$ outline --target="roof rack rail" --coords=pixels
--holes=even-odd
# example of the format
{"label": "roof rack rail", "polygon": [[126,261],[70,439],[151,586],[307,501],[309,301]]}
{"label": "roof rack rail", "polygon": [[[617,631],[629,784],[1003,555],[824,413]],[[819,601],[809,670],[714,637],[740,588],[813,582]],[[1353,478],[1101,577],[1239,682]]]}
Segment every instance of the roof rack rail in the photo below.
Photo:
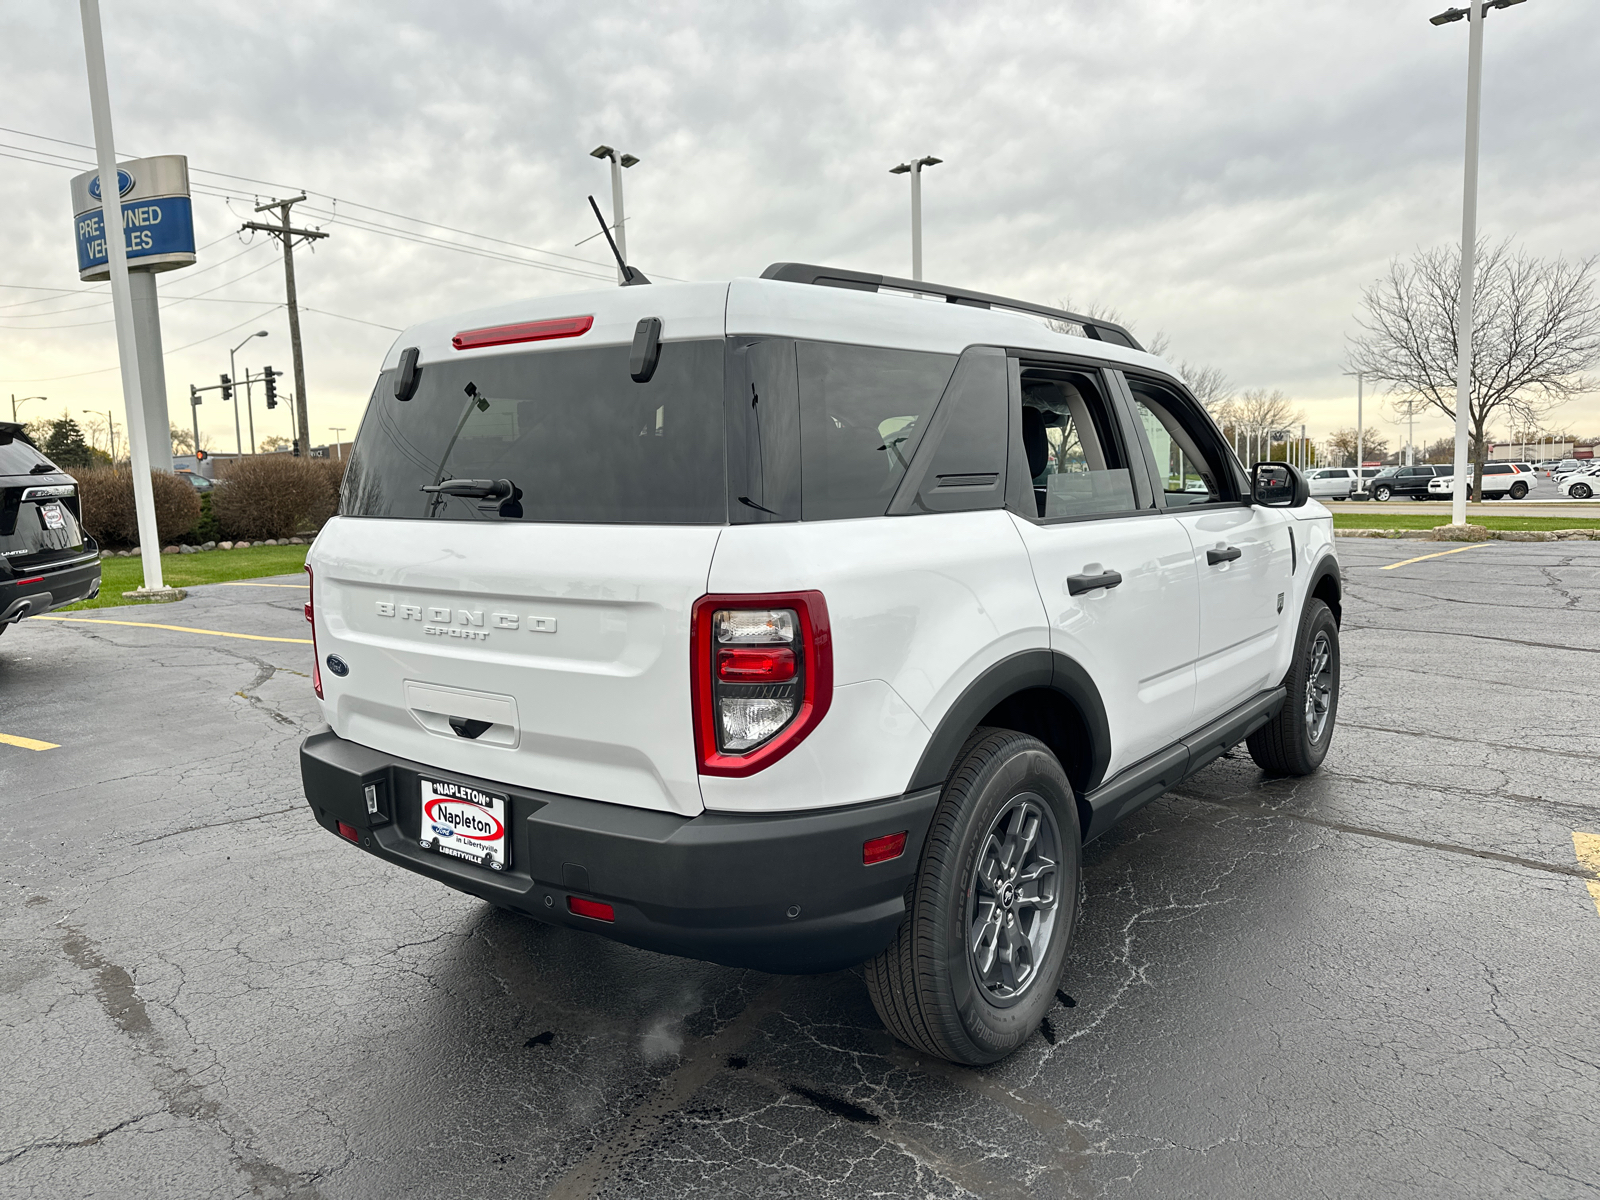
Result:
{"label": "roof rack rail", "polygon": [[789,282],[876,292],[883,288],[945,297],[945,302],[976,307],[1005,309],[1080,325],[1088,337],[1141,351],[1144,349],[1125,327],[1104,320],[1032,303],[955,287],[849,270],[797,263],[774,263],[762,272],[761,278]]}

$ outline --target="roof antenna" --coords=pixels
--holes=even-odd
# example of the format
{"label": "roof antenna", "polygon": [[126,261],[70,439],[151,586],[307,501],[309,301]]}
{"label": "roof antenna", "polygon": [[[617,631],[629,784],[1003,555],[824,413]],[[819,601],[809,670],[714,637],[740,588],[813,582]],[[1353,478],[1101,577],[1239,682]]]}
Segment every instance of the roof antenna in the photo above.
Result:
{"label": "roof antenna", "polygon": [[622,286],[626,286],[652,283],[641,271],[626,264],[599,209],[594,197],[590,195],[588,200],[600,225],[624,278]]}

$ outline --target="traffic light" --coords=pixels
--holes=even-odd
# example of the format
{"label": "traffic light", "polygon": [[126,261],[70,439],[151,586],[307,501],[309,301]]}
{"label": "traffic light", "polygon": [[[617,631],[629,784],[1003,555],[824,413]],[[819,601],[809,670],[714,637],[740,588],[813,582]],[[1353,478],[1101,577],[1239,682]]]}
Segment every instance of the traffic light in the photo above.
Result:
{"label": "traffic light", "polygon": [[264,368],[263,376],[265,386],[266,404],[267,410],[275,409],[277,402],[277,394],[275,380],[276,373],[269,365]]}
{"label": "traffic light", "polygon": [[300,457],[301,453],[301,445],[300,440],[297,438],[293,440],[292,447],[292,457]]}
{"label": "traffic light", "polygon": [[233,393],[232,382],[229,375],[225,373],[220,376],[221,382],[221,398],[225,401],[231,401],[233,398]]}
{"label": "traffic light", "polygon": [[203,402],[196,385],[191,384],[191,407],[200,405]]}
{"label": "traffic light", "polygon": [[195,453],[196,462],[203,462],[209,457],[208,453],[202,449],[197,449]]}

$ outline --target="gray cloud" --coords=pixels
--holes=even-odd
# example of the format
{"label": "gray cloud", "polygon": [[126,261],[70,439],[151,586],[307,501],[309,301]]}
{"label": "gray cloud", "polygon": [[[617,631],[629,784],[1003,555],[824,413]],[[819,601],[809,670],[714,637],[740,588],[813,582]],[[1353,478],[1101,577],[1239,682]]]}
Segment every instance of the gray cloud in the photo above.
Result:
{"label": "gray cloud", "polygon": [[[186,152],[194,165],[322,192],[591,260],[605,274],[602,244],[572,245],[594,231],[583,195],[608,196],[605,168],[586,153],[602,140],[642,157],[627,176],[632,256],[649,272],[689,279],[751,274],[783,258],[908,273],[907,187],[886,168],[913,153],[945,158],[925,179],[928,277],[1035,299],[1114,303],[1144,334],[1167,330],[1176,356],[1220,365],[1240,384],[1282,387],[1306,404],[1314,430],[1353,420],[1339,364],[1361,288],[1392,255],[1455,239],[1459,228],[1466,27],[1430,27],[1430,3],[1395,0],[1300,6],[1258,0],[1205,5],[1169,0],[1035,4],[614,5],[347,3],[105,5],[118,138],[124,153]],[[1584,0],[1540,0],[1489,19],[1481,228],[1544,253],[1596,253],[1599,11]],[[300,268],[304,304],[392,326],[495,300],[586,288],[585,280],[384,238],[333,219],[330,238]],[[6,124],[80,142],[89,134],[76,6],[13,4],[0,61],[7,82]],[[32,383],[114,363],[111,326],[26,330],[110,316],[109,308],[65,312],[98,297],[73,296],[0,312],[0,389],[58,395],[69,409],[118,398],[116,372]],[[65,170],[0,159],[7,238],[0,283],[75,287]],[[391,333],[313,313],[305,318],[313,425],[354,424]],[[282,280],[265,245],[201,274],[244,246],[229,236],[260,187],[233,181],[234,201],[196,200],[199,241],[221,238],[192,270],[163,277],[164,295],[187,295],[239,278],[212,297],[277,301]],[[169,348],[209,336],[261,309],[196,299],[165,313]],[[245,327],[169,357],[168,376],[177,417],[188,381],[213,381]],[[250,361],[289,365],[282,314],[272,312]],[[0,305],[45,295],[0,288]],[[1566,415],[1592,425],[1597,408],[1581,403]],[[220,432],[225,413],[202,410]]]}

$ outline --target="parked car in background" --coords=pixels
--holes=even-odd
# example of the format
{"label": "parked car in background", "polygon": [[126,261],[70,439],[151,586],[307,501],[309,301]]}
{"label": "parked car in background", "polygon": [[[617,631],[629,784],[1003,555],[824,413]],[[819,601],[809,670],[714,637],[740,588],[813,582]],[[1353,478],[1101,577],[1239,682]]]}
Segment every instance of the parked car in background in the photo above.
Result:
{"label": "parked car in background", "polygon": [[1564,459],[1557,463],[1551,470],[1551,477],[1558,480],[1568,474],[1582,470],[1587,464],[1575,459]]}
{"label": "parked car in background", "polygon": [[1429,483],[1440,472],[1450,472],[1453,468],[1447,465],[1427,464],[1415,464],[1407,466],[1387,467],[1380,469],[1367,486],[1373,500],[1384,501],[1397,497],[1413,499],[1427,499]]}
{"label": "parked car in background", "polygon": [[[1537,482],[1536,476],[1520,471],[1514,463],[1485,463],[1482,496],[1484,500],[1501,498],[1524,499]],[[1449,499],[1454,493],[1454,477],[1453,473],[1436,476],[1428,485],[1429,499]],[[1472,498],[1479,491],[1474,485],[1472,468],[1468,467],[1468,497]]]}
{"label": "parked car in background", "polygon": [[48,459],[32,444],[20,424],[0,421],[0,632],[19,620],[98,595],[101,582],[99,547],[81,528],[81,508],[76,481]]}
{"label": "parked car in background", "polygon": [[1600,468],[1591,468],[1590,470],[1577,472],[1568,475],[1558,483],[1558,492],[1563,496],[1579,500],[1592,499],[1600,490]]}
{"label": "parked car in background", "polygon": [[1317,468],[1309,471],[1306,476],[1310,489],[1311,497],[1319,499],[1347,499],[1355,488],[1356,482],[1354,468]]}
{"label": "parked car in background", "polygon": [[185,469],[177,469],[174,474],[190,483],[198,493],[204,494],[212,490],[215,485],[213,481],[202,476],[191,470]]}

